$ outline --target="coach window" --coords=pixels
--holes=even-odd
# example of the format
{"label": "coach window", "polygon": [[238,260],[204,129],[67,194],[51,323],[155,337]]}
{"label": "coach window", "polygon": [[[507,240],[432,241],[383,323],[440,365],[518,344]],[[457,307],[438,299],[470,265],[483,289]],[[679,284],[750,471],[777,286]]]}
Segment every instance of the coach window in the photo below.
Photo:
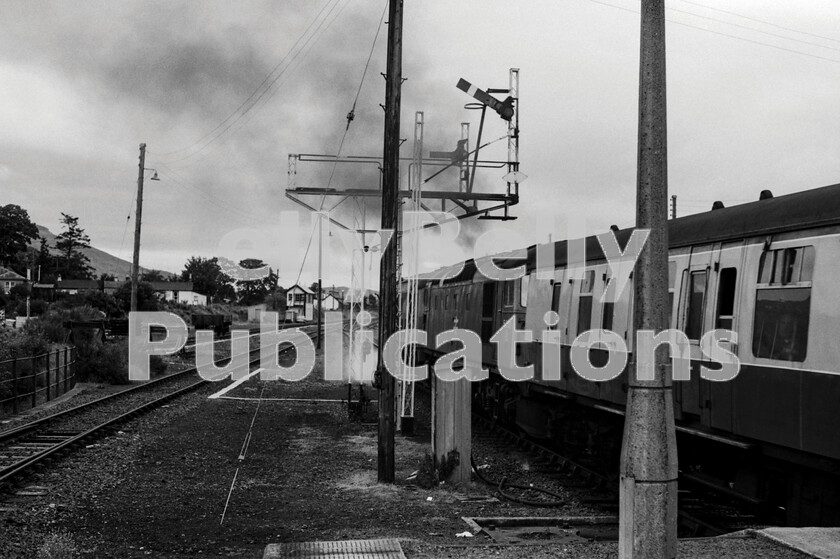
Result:
{"label": "coach window", "polygon": [[520,283],[520,305],[522,308],[526,308],[527,304],[529,284],[530,280],[530,276],[526,275],[521,278]]}
{"label": "coach window", "polygon": [[689,282],[689,287],[686,318],[685,333],[689,340],[699,340],[702,335],[703,313],[706,290],[706,279],[707,275],[706,271],[699,271],[690,273]]}
{"label": "coach window", "polygon": [[[558,316],[560,315],[561,295],[562,281],[558,281],[558,282],[554,284],[553,288],[551,306],[550,308],[558,314]],[[557,329],[557,326],[555,326],[550,329]],[[559,320],[558,323],[559,326]]]}
{"label": "coach window", "polygon": [[581,291],[579,300],[578,317],[578,324],[577,335],[590,329],[591,325],[592,305],[592,292],[594,280],[594,270],[589,270],[585,272],[581,285]]}
{"label": "coach window", "polygon": [[471,285],[466,287],[465,294],[465,310],[468,311],[471,309],[471,297],[472,287]]}
{"label": "coach window", "polygon": [[753,354],[757,357],[787,361],[803,362],[806,358],[810,310],[811,290],[814,261],[814,246],[805,246],[767,251],[761,257],[757,284],[753,334]]}
{"label": "coach window", "polygon": [[737,270],[734,267],[722,268],[719,275],[718,294],[718,305],[716,319],[716,328],[733,330],[734,308],[736,289]]}
{"label": "coach window", "polygon": [[676,276],[676,262],[671,261],[669,264],[669,276],[668,299],[669,303],[668,310],[668,325],[670,329],[672,322],[673,309],[674,297],[674,292]]}
{"label": "coach window", "polygon": [[509,307],[514,305],[514,299],[515,285],[514,281],[507,281],[503,283],[502,304],[505,307]]}

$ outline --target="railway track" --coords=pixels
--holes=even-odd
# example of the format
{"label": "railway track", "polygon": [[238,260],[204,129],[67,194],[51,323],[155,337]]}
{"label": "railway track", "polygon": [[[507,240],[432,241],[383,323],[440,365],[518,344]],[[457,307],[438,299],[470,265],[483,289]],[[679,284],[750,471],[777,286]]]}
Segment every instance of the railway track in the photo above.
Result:
{"label": "railway track", "polygon": [[[12,484],[26,474],[95,440],[109,435],[120,425],[211,383],[202,379],[196,380],[197,369],[193,367],[133,387],[4,431],[0,433],[0,490]],[[259,357],[250,359],[250,367],[258,366]],[[293,347],[289,345],[278,349],[279,354],[288,351]],[[249,350],[249,357],[259,353],[259,347]],[[310,325],[302,328],[316,328]],[[308,334],[314,337],[314,330]]]}
{"label": "railway track", "polygon": [[[520,434],[495,423],[480,414],[473,414],[476,429],[473,436],[480,439],[501,451],[512,446],[533,456],[530,466],[532,470],[558,482],[566,492],[582,503],[594,508],[604,514],[617,515],[619,504],[619,487],[617,478],[599,471],[596,465],[579,460],[573,460],[554,449],[542,445]],[[678,526],[680,538],[710,537],[734,532],[742,529],[767,526],[757,512],[724,495],[718,495],[702,488],[681,483],[679,491]],[[538,492],[528,487],[517,487],[514,480],[490,480],[474,465],[474,471],[486,482],[493,483],[501,496],[518,502],[535,506],[552,506],[559,496],[548,492]]]}

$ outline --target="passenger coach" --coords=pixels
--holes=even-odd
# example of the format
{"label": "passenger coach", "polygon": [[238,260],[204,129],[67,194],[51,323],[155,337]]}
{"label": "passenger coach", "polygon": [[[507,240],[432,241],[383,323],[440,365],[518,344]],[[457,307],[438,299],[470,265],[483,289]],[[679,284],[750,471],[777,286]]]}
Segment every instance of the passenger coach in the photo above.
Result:
{"label": "passenger coach", "polygon": [[[762,192],[759,201],[728,208],[716,202],[711,211],[669,221],[669,272],[670,326],[682,330],[689,340],[691,381],[675,381],[673,392],[678,436],[681,477],[784,512],[787,522],[794,525],[828,525],[840,523],[840,298],[836,292],[840,275],[840,184],[774,198],[769,191]],[[456,325],[476,331],[483,341],[483,358],[492,378],[474,387],[475,406],[516,425],[534,437],[552,439],[569,449],[602,454],[605,469],[617,470],[628,372],[609,382],[591,382],[576,375],[569,363],[569,346],[581,332],[600,328],[618,333],[633,352],[632,281],[614,303],[601,301],[611,273],[596,237],[588,237],[585,270],[573,272],[567,265],[568,241],[553,242],[554,268],[552,280],[536,279],[536,246],[529,247],[524,278],[505,282],[492,282],[477,272],[474,261],[467,261],[458,275],[446,280],[421,280],[418,325],[428,332],[431,347],[435,335]],[[519,328],[533,330],[535,343],[517,345],[516,354],[519,365],[535,364],[536,374],[532,382],[507,383],[498,373],[495,344],[489,343],[491,336],[512,316]],[[701,334],[718,328],[736,331],[738,343],[721,344],[741,360],[740,374],[730,382],[713,382],[700,379],[699,366],[716,367],[700,349]],[[546,311],[558,312],[561,347],[561,381],[544,381],[541,359]],[[593,365],[605,362],[610,347],[591,351]],[[623,251],[633,229],[613,230]],[[507,257],[494,260],[499,267],[521,266],[524,260]],[[434,360],[436,351],[425,347],[425,354]]]}

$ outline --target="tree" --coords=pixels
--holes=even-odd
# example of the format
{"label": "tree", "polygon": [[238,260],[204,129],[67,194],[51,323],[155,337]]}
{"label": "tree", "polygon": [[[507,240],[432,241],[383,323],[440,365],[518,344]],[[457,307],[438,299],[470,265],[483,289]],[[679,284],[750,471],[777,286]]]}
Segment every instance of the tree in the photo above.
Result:
{"label": "tree", "polygon": [[[137,311],[155,311],[159,310],[159,300],[152,285],[146,282],[138,282],[137,287]],[[131,306],[131,281],[126,281],[115,292],[114,297],[118,303],[120,308],[123,312],[128,313]]]}
{"label": "tree", "polygon": [[148,282],[157,282],[166,281],[162,271],[158,270],[150,270],[142,274],[141,279]]}
{"label": "tree", "polygon": [[279,312],[285,312],[287,304],[286,299],[286,290],[279,286],[276,286],[267,296],[264,301],[267,304],[268,310]]}
{"label": "tree", "polygon": [[78,224],[78,218],[62,213],[62,223],[65,230],[56,237],[56,248],[61,252],[60,259],[60,268],[64,279],[87,279],[91,277],[93,269],[89,264],[90,260],[82,253],[80,249],[90,248],[90,239],[82,228]]}
{"label": "tree", "polygon": [[42,238],[40,240],[40,247],[36,256],[36,263],[39,269],[39,274],[35,277],[40,281],[46,281],[53,278],[53,272],[56,266],[55,258],[52,254],[46,239]]}
{"label": "tree", "polygon": [[208,304],[214,298],[233,297],[232,279],[223,273],[216,258],[191,257],[187,262],[181,276],[181,281],[191,281],[195,292],[208,296]]}
{"label": "tree", "polygon": [[[269,267],[269,273],[267,277],[260,279],[249,281],[241,281],[237,282],[237,294],[240,304],[247,305],[258,304],[264,302],[267,296],[276,288],[278,277]],[[246,259],[240,262],[240,267],[248,269],[258,269],[267,265],[260,259]]]}
{"label": "tree", "polygon": [[18,259],[18,254],[27,250],[31,241],[39,237],[37,226],[32,223],[26,210],[17,205],[9,204],[0,207],[0,264],[11,267],[20,267],[21,263]]}

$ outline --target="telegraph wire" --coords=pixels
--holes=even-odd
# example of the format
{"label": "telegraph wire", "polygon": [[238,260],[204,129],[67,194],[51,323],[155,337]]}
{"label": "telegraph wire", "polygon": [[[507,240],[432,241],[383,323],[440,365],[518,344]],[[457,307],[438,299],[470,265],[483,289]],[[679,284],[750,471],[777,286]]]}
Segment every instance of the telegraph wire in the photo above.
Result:
{"label": "telegraph wire", "polygon": [[685,14],[699,18],[721,23],[726,25],[751,31],[782,39],[829,50],[840,52],[840,48],[822,45],[812,42],[762,30],[756,28],[741,24],[730,22],[720,19],[702,15],[692,12],[675,8],[668,8],[670,11]]}
{"label": "telegraph wire", "polygon": [[[666,17],[666,21],[673,24],[698,30],[733,39],[744,42],[767,47],[791,53],[831,62],[840,63],[840,59],[832,58],[774,44],[731,34],[679,21]],[[586,0],[590,2],[639,15],[640,11],[634,9],[609,3],[601,0]],[[722,21],[699,14],[668,8],[669,10],[686,13],[701,18],[710,19],[714,21]],[[769,33],[758,29],[747,28],[754,32],[779,37],[778,35]],[[836,49],[815,43],[806,43],[814,47],[821,48]],[[802,41],[787,37],[783,37],[785,40]],[[734,24],[723,22],[729,25],[739,26],[738,24]]]}
{"label": "telegraph wire", "polygon": [[759,23],[780,29],[813,37],[819,39],[840,43],[840,39],[837,39],[800,30],[779,25],[766,20],[750,17],[736,12],[714,7],[689,0],[680,0],[684,3],[702,7],[714,11],[731,15]]}
{"label": "telegraph wire", "polygon": [[[347,115],[347,122],[341,138],[336,156],[326,188],[330,188],[344,144],[351,124],[355,117],[355,111],[357,104],[369,67],[384,20],[388,6],[388,1],[386,1],[380,19],[362,75],[350,112]],[[321,198],[318,211],[322,211],[326,196],[325,192]]]}

